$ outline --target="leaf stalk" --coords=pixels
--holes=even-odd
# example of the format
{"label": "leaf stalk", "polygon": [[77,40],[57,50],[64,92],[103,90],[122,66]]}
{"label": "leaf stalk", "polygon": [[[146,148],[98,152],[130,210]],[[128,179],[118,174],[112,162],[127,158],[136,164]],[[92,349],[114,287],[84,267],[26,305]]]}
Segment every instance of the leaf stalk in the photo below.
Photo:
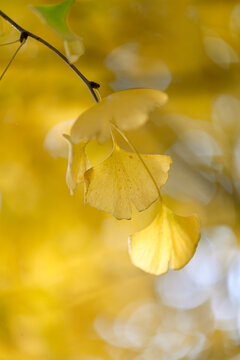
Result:
{"label": "leaf stalk", "polygon": [[116,129],[116,130],[130,147],[135,154],[136,154],[147,172],[152,180],[156,189],[160,200],[162,200],[162,197],[156,181],[153,176],[150,170],[146,164],[142,157],[138,151],[135,146],[131,141],[119,127],[115,124],[111,122],[111,126]]}

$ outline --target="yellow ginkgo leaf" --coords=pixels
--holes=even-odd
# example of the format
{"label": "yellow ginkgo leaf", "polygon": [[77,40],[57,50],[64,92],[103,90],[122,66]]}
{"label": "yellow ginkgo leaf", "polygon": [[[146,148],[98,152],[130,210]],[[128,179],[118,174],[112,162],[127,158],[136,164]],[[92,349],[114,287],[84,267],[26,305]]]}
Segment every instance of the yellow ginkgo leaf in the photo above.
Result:
{"label": "yellow ginkgo leaf", "polygon": [[65,134],[63,136],[67,141],[69,146],[68,165],[67,169],[66,178],[67,185],[69,188],[71,195],[73,195],[76,188],[79,183],[83,182],[84,176],[85,171],[90,167],[85,150],[86,144],[87,146],[87,141],[83,141],[79,144],[73,144],[69,135]]}
{"label": "yellow ginkgo leaf", "polygon": [[122,130],[127,130],[136,128],[142,126],[148,119],[149,113],[157,107],[162,105],[166,102],[168,98],[166,94],[158,90],[150,89],[130,89],[121,91],[111,94],[79,116],[79,117],[75,122],[71,130],[71,138],[74,143],[79,143],[82,139],[86,138],[90,140],[96,137],[100,143],[106,141],[110,136],[110,128],[109,123],[112,122]]}
{"label": "yellow ginkgo leaf", "polygon": [[200,239],[200,224],[198,219],[196,216],[184,217],[176,215],[163,204],[162,203],[161,211],[150,225],[146,228],[139,232],[134,234],[130,237],[129,248],[131,259],[134,265],[151,274],[158,275],[166,273],[168,270],[170,261],[170,267],[174,270],[180,269],[186,265],[194,255],[197,245]]}
{"label": "yellow ginkgo leaf", "polygon": [[[132,202],[138,211],[143,211],[153,203],[159,196],[156,186],[160,187],[166,183],[171,162],[171,157],[164,155],[140,155],[151,174],[147,170],[137,154],[127,152],[120,149],[115,143],[113,151],[110,156],[98,165],[90,169],[85,173],[86,191],[86,201],[92,206],[100,210],[106,211],[114,216],[118,219],[130,219],[132,211],[130,207]],[[154,177],[155,183],[151,177]]]}

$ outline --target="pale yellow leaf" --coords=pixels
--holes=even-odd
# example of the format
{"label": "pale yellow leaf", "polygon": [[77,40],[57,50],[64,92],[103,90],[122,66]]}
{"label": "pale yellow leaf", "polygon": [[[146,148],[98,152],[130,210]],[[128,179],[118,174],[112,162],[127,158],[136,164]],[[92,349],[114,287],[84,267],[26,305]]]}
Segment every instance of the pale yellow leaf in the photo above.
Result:
{"label": "pale yellow leaf", "polygon": [[66,120],[68,121],[64,121],[57,124],[49,130],[44,140],[44,144],[43,145],[45,149],[52,157],[56,158],[60,157],[67,158],[68,156],[68,146],[65,140],[62,135],[65,134],[70,134],[70,130],[73,124],[74,120]]}
{"label": "pale yellow leaf", "polygon": [[83,141],[79,144],[74,144],[72,143],[69,135],[64,134],[63,137],[67,140],[69,148],[68,163],[67,171],[66,176],[66,181],[67,185],[69,188],[71,195],[73,195],[76,188],[79,183],[83,182],[84,176],[85,171],[89,168],[89,165],[87,157],[85,150],[86,144],[87,146],[87,141]]}
{"label": "pale yellow leaf", "polygon": [[74,35],[72,38],[64,40],[64,46],[66,54],[67,57],[70,62],[73,63],[77,62],[79,58],[84,52],[84,46],[81,38],[77,37],[78,36],[74,37]]}
{"label": "pale yellow leaf", "polygon": [[142,126],[148,119],[149,113],[157,107],[162,105],[166,102],[168,98],[166,94],[158,90],[150,89],[128,89],[111,94],[79,116],[79,117],[73,125],[71,132],[71,138],[74,143],[79,143],[81,139],[86,138],[90,140],[96,137],[100,143],[106,141],[110,136],[110,122],[114,123],[122,130],[127,130],[136,128]]}
{"label": "pale yellow leaf", "polygon": [[170,264],[170,267],[174,270],[180,269],[186,265],[193,256],[200,238],[200,224],[198,219],[196,216],[184,217],[176,215],[163,204],[162,205],[160,212],[154,220],[148,227],[137,233],[133,234],[130,238],[130,254],[133,264],[145,271],[152,274],[159,275],[167,272]]}
{"label": "pale yellow leaf", "polygon": [[[143,211],[158,199],[158,192],[154,183],[151,177],[139,158],[136,154],[127,152],[114,145],[114,149],[110,156],[98,165],[90,169],[85,173],[86,189],[86,201],[92,206],[100,210],[106,211],[114,216],[118,219],[131,219],[131,204],[132,202],[138,211]],[[171,162],[171,157],[164,155],[140,155],[147,166],[155,180],[159,188],[166,183]]]}

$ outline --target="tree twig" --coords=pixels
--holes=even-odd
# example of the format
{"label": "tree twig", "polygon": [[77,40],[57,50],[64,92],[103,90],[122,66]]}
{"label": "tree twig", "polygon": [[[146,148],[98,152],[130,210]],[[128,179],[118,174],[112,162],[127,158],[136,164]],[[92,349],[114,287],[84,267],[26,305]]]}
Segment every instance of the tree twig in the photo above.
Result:
{"label": "tree twig", "polygon": [[25,40],[29,37],[30,37],[41,43],[46,46],[56,54],[69,66],[70,66],[73,71],[81,78],[88,88],[95,102],[98,102],[98,98],[94,91],[94,89],[98,89],[100,86],[98,83],[91,81],[88,80],[68,59],[68,58],[57,49],[45,40],[42,38],[26,30],[19,25],[2,11],[0,9],[0,16],[4,19],[21,34],[20,37],[20,42],[23,42],[24,38]]}
{"label": "tree twig", "polygon": [[21,48],[24,44],[26,40],[22,40],[20,44],[16,51],[14,53],[7,65],[0,77],[0,81],[1,81],[3,77],[12,63],[16,56],[20,50]]}

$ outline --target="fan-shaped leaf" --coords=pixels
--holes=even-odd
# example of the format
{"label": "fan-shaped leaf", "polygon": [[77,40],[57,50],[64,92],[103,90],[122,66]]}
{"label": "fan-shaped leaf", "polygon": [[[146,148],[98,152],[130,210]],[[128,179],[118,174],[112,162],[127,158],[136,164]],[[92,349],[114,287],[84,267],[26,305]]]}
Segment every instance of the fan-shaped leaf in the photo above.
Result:
{"label": "fan-shaped leaf", "polygon": [[184,217],[176,215],[163,204],[162,203],[161,211],[154,220],[148,227],[137,233],[133,234],[130,238],[130,254],[132,262],[138,267],[147,272],[157,275],[168,272],[169,262],[172,269],[177,270],[185,266],[190,260],[194,254],[200,238],[200,226],[198,218],[196,216]]}
{"label": "fan-shaped leaf", "polygon": [[[143,211],[158,199],[158,193],[155,184],[139,158],[136,154],[130,153],[122,150],[115,144],[112,154],[108,158],[98,165],[88,170],[85,174],[86,188],[86,201],[92,206],[100,210],[106,211],[114,216],[118,219],[131,219],[131,204],[132,202],[138,211]],[[171,162],[171,157],[163,155],[141,155],[142,158],[155,180],[159,188],[166,183]]]}
{"label": "fan-shaped leaf", "polygon": [[110,136],[110,129],[109,125],[111,121],[114,123],[122,130],[128,130],[140,127],[148,120],[149,113],[157,107],[162,105],[166,102],[168,98],[166,94],[158,90],[150,89],[129,89],[114,93],[106,97],[100,102],[81,114],[74,124],[71,131],[71,138],[74,143],[79,143],[81,139],[86,138],[90,140],[96,137],[100,143],[106,141]]}

